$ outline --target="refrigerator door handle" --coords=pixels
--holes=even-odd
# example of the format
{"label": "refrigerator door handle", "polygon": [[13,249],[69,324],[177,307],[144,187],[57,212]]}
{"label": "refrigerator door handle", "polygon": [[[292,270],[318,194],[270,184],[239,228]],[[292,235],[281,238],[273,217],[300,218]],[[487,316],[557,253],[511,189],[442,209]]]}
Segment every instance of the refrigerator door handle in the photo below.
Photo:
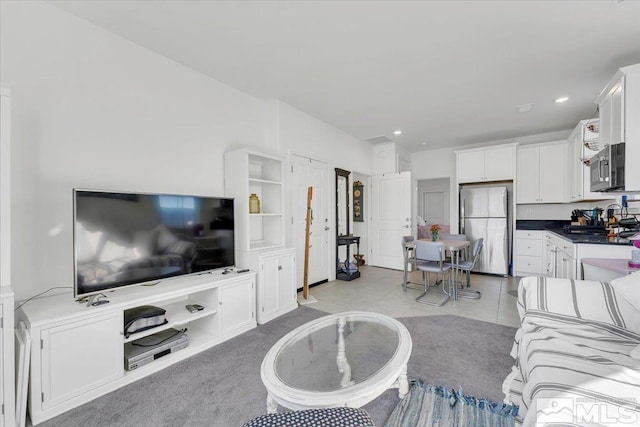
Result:
{"label": "refrigerator door handle", "polygon": [[463,197],[462,202],[460,220],[460,234],[465,234],[465,224],[464,226],[465,220],[465,207],[466,201]]}

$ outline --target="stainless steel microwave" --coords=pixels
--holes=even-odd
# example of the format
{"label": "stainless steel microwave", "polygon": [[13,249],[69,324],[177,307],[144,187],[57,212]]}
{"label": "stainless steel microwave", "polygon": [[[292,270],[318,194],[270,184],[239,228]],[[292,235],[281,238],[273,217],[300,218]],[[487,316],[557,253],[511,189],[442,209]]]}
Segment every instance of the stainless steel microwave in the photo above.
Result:
{"label": "stainless steel microwave", "polygon": [[591,158],[590,163],[590,188],[592,192],[623,191],[625,187],[625,143],[618,143],[606,147]]}

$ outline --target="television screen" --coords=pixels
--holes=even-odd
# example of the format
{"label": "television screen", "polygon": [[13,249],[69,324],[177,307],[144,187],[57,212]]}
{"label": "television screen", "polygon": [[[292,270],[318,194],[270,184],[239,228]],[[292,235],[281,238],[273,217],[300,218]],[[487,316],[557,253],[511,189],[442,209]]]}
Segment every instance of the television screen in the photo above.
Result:
{"label": "television screen", "polygon": [[75,295],[80,296],[128,285],[138,284],[201,271],[230,267],[234,265],[234,208],[233,199],[225,198],[159,194],[143,194],[74,190],[74,259]]}

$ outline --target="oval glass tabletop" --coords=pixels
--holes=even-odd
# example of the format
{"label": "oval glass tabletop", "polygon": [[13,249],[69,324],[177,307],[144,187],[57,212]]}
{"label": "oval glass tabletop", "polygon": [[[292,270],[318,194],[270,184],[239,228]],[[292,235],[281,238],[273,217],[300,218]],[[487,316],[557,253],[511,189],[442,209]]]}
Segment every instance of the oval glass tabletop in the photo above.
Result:
{"label": "oval glass tabletop", "polygon": [[313,328],[303,329],[282,346],[275,357],[274,366],[275,373],[281,382],[293,388],[315,392],[330,392],[363,382],[384,368],[393,358],[399,348],[400,332],[397,325],[379,318],[362,314],[350,314],[316,324]]}

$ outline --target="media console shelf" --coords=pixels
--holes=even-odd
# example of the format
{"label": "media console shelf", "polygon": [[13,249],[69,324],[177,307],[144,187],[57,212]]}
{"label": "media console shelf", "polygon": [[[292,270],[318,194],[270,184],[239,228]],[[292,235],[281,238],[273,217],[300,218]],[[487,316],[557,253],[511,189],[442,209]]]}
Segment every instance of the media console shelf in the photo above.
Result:
{"label": "media console shelf", "polygon": [[124,343],[129,342],[155,334],[171,328],[178,329],[184,327],[190,323],[205,317],[215,315],[217,311],[215,306],[211,307],[206,307],[201,311],[195,313],[191,313],[185,309],[185,306],[191,304],[202,304],[202,301],[196,301],[192,299],[187,299],[168,304],[157,304],[166,310],[165,317],[168,322],[163,325],[136,333],[130,334],[128,338],[125,336]]}
{"label": "media console shelf", "polygon": [[[104,293],[111,303],[98,306],[89,306],[76,302],[70,293],[29,301],[18,310],[16,319],[24,321],[32,335],[31,358],[31,374],[29,380],[29,407],[31,422],[35,425],[218,344],[255,327],[255,272],[224,274],[220,272],[168,279],[153,287],[137,286]],[[167,355],[131,371],[125,371],[124,348],[125,343],[157,333],[172,327],[178,329],[187,328],[189,343],[186,348]],[[124,310],[144,305],[152,305],[165,308],[168,324],[124,337]],[[192,314],[184,307],[189,304],[200,304],[206,309]]]}

